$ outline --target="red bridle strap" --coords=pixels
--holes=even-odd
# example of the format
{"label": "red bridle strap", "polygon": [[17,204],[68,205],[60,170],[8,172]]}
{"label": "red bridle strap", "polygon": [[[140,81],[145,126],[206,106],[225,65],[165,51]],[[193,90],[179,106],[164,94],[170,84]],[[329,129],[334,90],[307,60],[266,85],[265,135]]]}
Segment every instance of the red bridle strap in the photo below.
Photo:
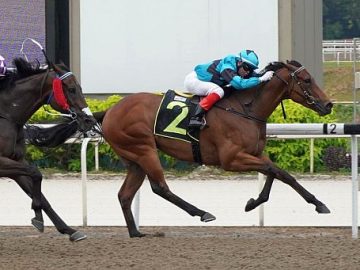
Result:
{"label": "red bridle strap", "polygon": [[62,80],[73,74],[70,72],[68,72],[66,73],[60,77],[53,80],[53,92],[55,100],[60,107],[66,110],[69,110],[70,108],[70,107],[65,96],[62,85]]}

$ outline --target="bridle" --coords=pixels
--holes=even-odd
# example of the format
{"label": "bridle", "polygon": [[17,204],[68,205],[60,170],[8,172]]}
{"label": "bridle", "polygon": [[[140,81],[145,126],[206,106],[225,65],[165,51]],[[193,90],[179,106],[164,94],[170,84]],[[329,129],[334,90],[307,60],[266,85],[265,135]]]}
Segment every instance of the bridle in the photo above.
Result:
{"label": "bridle", "polygon": [[[50,104],[53,97],[56,103],[65,111],[69,112],[69,114],[59,113],[52,113],[44,106],[45,112],[52,115],[58,115],[68,117],[75,119],[77,118],[77,113],[71,110],[66,97],[62,88],[62,81],[66,78],[70,76],[74,76],[72,72],[67,72],[60,76],[54,69],[53,63],[49,60],[47,55],[44,49],[40,43],[35,40],[31,38],[26,38],[23,42],[20,51],[23,55],[26,60],[28,61],[27,55],[24,51],[24,46],[26,41],[30,41],[40,48],[43,53],[45,58],[48,65],[45,75],[42,80],[40,88],[40,98],[42,98],[43,92],[44,87],[50,72],[50,71],[54,71],[56,73],[56,77],[53,81],[53,86],[52,90],[49,95],[46,102],[42,104],[45,105]],[[83,111],[86,114],[91,114],[91,112],[88,108],[84,108]]]}
{"label": "bridle", "polygon": [[[291,81],[289,82],[280,77],[275,71],[274,76],[283,82],[287,85],[287,92],[289,97],[290,97],[294,89],[295,83],[299,86],[303,93],[303,95],[307,103],[307,104],[311,105],[316,104],[319,102],[313,97],[311,87],[312,89],[312,83],[310,78],[309,81],[308,86],[305,86],[304,83],[307,79],[303,80],[299,79],[298,75],[301,71],[305,70],[305,66],[301,66],[289,74],[291,79]],[[288,66],[285,67],[289,70]],[[295,92],[299,95],[301,95],[299,93]]]}
{"label": "bridle", "polygon": [[[66,97],[62,88],[62,81],[70,76],[74,76],[72,72],[67,72],[63,75],[59,76],[56,71],[53,70],[48,68],[46,71],[45,75],[41,83],[41,90],[40,95],[42,96],[43,91],[45,84],[46,81],[49,75],[50,71],[52,71],[56,72],[57,76],[53,80],[53,87],[46,100],[43,105],[48,105],[50,104],[52,99],[54,98],[55,102],[63,109],[68,112],[70,112],[68,114],[64,113],[56,112],[58,113],[53,113],[48,110],[46,106],[44,106],[44,108],[45,112],[51,115],[54,115],[68,117],[74,120],[77,118],[77,113],[71,110]],[[55,84],[57,83],[58,87],[56,90]]]}

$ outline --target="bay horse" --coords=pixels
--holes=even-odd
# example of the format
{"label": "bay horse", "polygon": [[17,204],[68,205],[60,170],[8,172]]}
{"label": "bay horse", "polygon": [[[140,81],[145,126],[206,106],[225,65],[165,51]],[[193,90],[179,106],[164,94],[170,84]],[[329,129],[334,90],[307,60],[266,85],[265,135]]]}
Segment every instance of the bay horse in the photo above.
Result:
{"label": "bay horse", "polygon": [[[275,178],[289,185],[304,198],[306,202],[314,204],[318,213],[330,213],[329,209],[301,185],[287,172],[279,168],[267,157],[263,153],[266,143],[266,121],[283,99],[290,99],[322,115],[331,113],[333,105],[325,93],[321,90],[307,70],[298,62],[293,60],[285,62],[274,62],[265,67],[264,72],[271,70],[275,72],[273,78],[269,81],[247,90],[233,90],[229,96],[222,99],[207,113],[206,117],[208,126],[199,132],[200,150],[203,164],[218,166],[227,171],[241,172],[252,171],[257,171],[267,176],[263,189],[257,199],[250,198],[244,210],[249,211],[268,200],[272,184]],[[195,162],[191,144],[185,141],[154,135],[154,125],[158,109],[162,99],[161,95],[146,93],[137,93],[125,97],[105,112],[94,114],[95,118],[102,123],[102,130],[104,138],[125,164],[127,169],[127,174],[118,194],[118,198],[124,215],[130,237],[141,237],[146,235],[137,230],[131,208],[131,204],[135,194],[142,184],[147,175],[153,192],[184,210],[192,216],[199,216],[201,221],[206,222],[216,219],[213,215],[190,204],[173,193],[166,184],[162,167],[158,155],[158,149],[171,156],[184,161]]]}
{"label": "bay horse", "polygon": [[[233,91],[230,96],[219,101],[213,109],[206,114],[208,126],[200,132],[200,146],[203,164],[219,166],[224,170],[240,172],[251,171],[257,171],[267,176],[263,189],[257,199],[250,199],[244,210],[249,211],[268,200],[272,184],[275,178],[289,185],[303,197],[306,202],[314,204],[318,213],[329,213],[329,209],[313,195],[297,182],[295,178],[285,171],[279,168],[263,154],[266,141],[266,121],[283,99],[290,99],[322,115],[331,114],[332,104],[326,94],[321,90],[307,70],[299,62],[291,61],[287,63],[276,62],[269,64],[264,70],[272,70],[276,73],[270,81],[259,86],[245,91]],[[102,130],[105,139],[127,166],[127,175],[118,195],[128,229],[130,237],[141,237],[145,235],[136,228],[131,208],[131,204],[135,194],[147,176],[150,182],[153,192],[179,207],[192,216],[199,216],[202,221],[206,222],[216,219],[213,215],[194,206],[172,193],[165,181],[164,175],[158,155],[158,149],[171,156],[184,161],[194,161],[191,145],[182,141],[154,135],[154,123],[157,111],[162,97],[151,93],[139,93],[125,97],[107,111],[102,122]]]}
{"label": "bay horse", "polygon": [[88,107],[80,86],[75,77],[65,65],[61,64],[58,65],[52,64],[45,69],[40,68],[40,65],[35,65],[22,58],[14,58],[15,71],[7,74],[6,77],[0,80],[0,177],[7,177],[13,179],[25,192],[28,196],[32,198],[32,208],[35,212],[35,216],[31,221],[34,226],[40,231],[44,231],[42,208],[52,221],[60,233],[69,235],[71,241],[77,241],[86,238],[86,235],[67,226],[64,222],[53,209],[41,191],[42,174],[37,167],[28,164],[24,157],[25,153],[25,149],[24,126],[33,114],[44,104],[48,104],[57,111],[63,114],[66,113],[72,120],[76,122],[80,131],[85,132],[90,131],[96,123],[96,121]]}

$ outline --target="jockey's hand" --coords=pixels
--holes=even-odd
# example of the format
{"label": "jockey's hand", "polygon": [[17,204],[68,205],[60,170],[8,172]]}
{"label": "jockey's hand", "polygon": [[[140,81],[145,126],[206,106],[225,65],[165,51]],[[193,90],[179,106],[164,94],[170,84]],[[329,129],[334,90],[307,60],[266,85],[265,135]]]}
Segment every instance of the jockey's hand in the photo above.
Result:
{"label": "jockey's hand", "polygon": [[272,76],[273,78],[274,71],[267,71],[263,76],[259,77],[260,82],[263,82],[271,80]]}

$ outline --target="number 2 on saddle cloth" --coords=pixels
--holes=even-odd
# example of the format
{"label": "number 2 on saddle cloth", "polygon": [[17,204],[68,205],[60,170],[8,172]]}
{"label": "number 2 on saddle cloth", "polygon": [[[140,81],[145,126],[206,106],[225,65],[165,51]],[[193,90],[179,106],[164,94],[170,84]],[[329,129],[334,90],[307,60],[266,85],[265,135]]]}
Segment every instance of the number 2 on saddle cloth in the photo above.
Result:
{"label": "number 2 on saddle cloth", "polygon": [[188,126],[190,118],[194,113],[196,105],[199,100],[199,96],[189,96],[169,89],[164,95],[158,110],[154,126],[154,134],[160,136],[185,141],[191,143],[195,162],[202,164],[201,158],[199,140],[199,130],[193,130],[189,131]]}

